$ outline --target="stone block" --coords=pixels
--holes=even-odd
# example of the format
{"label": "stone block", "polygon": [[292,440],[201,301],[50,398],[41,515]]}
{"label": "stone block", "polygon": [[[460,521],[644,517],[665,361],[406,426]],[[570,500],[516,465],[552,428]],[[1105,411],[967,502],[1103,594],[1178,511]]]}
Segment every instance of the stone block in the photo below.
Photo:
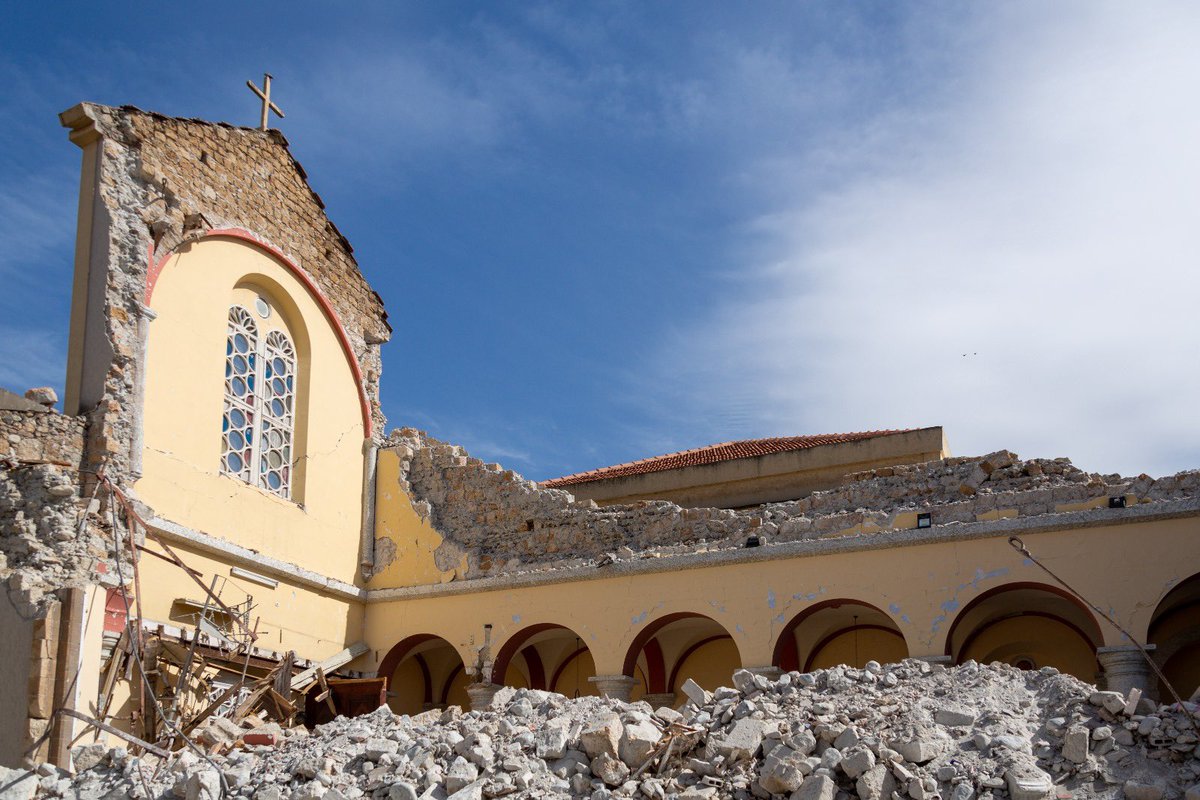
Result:
{"label": "stone block", "polygon": [[1076,765],[1085,763],[1088,757],[1090,735],[1088,729],[1082,726],[1072,726],[1063,737],[1062,756]]}
{"label": "stone block", "polygon": [[610,712],[603,712],[590,720],[580,734],[580,741],[589,758],[594,759],[602,753],[614,758],[618,758],[620,738],[623,732],[623,726],[617,714]]}
{"label": "stone block", "polygon": [[1054,785],[1050,776],[1032,763],[1022,761],[1014,764],[1005,771],[1005,783],[1011,800],[1040,800],[1051,797],[1054,790]]}
{"label": "stone block", "polygon": [[896,782],[890,771],[883,764],[877,764],[858,777],[855,786],[860,800],[889,800],[896,788]]}
{"label": "stone block", "polygon": [[[837,793],[837,784],[827,776],[821,775],[814,775],[805,779],[799,788],[792,793],[789,800],[834,800]],[[872,800],[879,800],[877,797]]]}
{"label": "stone block", "polygon": [[751,718],[744,718],[737,721],[729,731],[723,735],[710,740],[716,753],[725,757],[728,762],[752,758],[762,743],[765,733],[766,725],[762,720]]}
{"label": "stone block", "polygon": [[759,778],[759,785],[769,793],[778,794],[793,792],[800,788],[809,771],[804,755],[785,745],[780,745],[772,750],[763,761]]}
{"label": "stone block", "polygon": [[647,721],[640,721],[625,725],[619,741],[619,758],[628,766],[635,769],[641,766],[650,756],[662,735],[658,727]]}

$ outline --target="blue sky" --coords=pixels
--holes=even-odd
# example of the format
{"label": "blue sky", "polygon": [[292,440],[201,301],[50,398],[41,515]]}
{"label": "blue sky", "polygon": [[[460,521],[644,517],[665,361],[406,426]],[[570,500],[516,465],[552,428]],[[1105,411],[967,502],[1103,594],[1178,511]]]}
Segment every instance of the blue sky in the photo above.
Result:
{"label": "blue sky", "polygon": [[1009,448],[1025,456],[1069,456],[1088,470],[1159,474],[1200,466],[1200,328],[1195,311],[1200,289],[1200,109],[1194,101],[1200,66],[1200,6],[1184,3],[831,3],[405,3],[171,4],[12,4],[0,41],[0,386],[62,385],[79,158],[55,116],[81,99],[254,125],[257,102],[243,83],[272,71],[285,135],[389,310],[396,335],[384,351],[384,408],[392,425],[415,425],[538,479],[727,439],[942,424],[960,455]]}

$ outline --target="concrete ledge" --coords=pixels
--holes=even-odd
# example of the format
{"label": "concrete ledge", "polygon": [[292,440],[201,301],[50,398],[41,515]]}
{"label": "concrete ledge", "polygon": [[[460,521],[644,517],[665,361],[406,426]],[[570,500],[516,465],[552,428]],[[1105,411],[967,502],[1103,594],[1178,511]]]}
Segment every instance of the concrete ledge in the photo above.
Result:
{"label": "concrete ledge", "polygon": [[257,552],[202,532],[191,529],[160,517],[154,517],[148,521],[149,526],[165,540],[172,544],[178,544],[214,557],[233,565],[251,568],[255,571],[275,576],[284,581],[309,588],[338,598],[360,602],[368,598],[366,590],[345,582]]}
{"label": "concrete ledge", "polygon": [[734,548],[709,552],[627,560],[600,567],[591,566],[472,579],[442,584],[366,591],[367,602],[375,603],[466,594],[625,576],[795,558],[809,558],[832,554],[1051,532],[1066,530],[1140,523],[1200,515],[1200,497],[1174,501],[1161,501],[1120,509],[1098,509],[969,523],[955,523],[923,529],[894,530],[877,533],[769,544],[755,548]]}

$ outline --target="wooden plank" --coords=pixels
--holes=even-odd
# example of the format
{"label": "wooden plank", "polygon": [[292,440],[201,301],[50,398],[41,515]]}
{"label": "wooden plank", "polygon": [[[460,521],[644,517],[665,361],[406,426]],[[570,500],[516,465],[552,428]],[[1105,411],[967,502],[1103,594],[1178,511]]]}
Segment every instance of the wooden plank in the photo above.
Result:
{"label": "wooden plank", "polygon": [[170,753],[121,730],[94,719],[72,709],[63,708],[57,712],[80,720],[90,725],[129,742],[161,758],[168,758]]}
{"label": "wooden plank", "polygon": [[300,691],[309,686],[316,678],[316,671],[319,666],[326,673],[331,672],[343,666],[369,650],[368,645],[364,642],[358,642],[346,649],[322,661],[318,665],[298,673],[291,681],[291,690]]}

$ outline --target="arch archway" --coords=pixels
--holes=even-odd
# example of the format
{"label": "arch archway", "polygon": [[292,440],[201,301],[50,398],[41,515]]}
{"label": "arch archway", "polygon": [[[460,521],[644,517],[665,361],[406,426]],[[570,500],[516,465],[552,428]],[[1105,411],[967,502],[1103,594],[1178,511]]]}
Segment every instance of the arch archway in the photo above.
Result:
{"label": "arch archway", "polygon": [[571,629],[556,623],[540,623],[523,629],[512,635],[501,647],[493,663],[492,682],[496,684],[553,691],[572,697],[598,694],[595,685],[588,679],[596,674],[591,652],[581,637]]}
{"label": "arch archway", "polygon": [[442,708],[453,704],[467,709],[470,703],[466,693],[467,678],[459,652],[447,640],[432,634],[418,634],[406,638],[394,646],[380,663],[376,676],[387,679],[387,701],[390,708],[397,714],[415,714],[431,708]]}
{"label": "arch archway", "polygon": [[[1200,572],[1178,584],[1164,596],[1154,611],[1148,630],[1147,642],[1156,646],[1151,652],[1156,663],[1182,698],[1189,699],[1200,687]],[[1167,700],[1172,696],[1159,680],[1158,691],[1159,700]]]}
{"label": "arch archway", "polygon": [[1099,670],[1095,652],[1103,641],[1102,633],[1092,613],[1075,598],[1057,587],[1038,583],[1013,583],[996,587],[979,595],[957,614],[947,634],[946,654],[957,664],[969,660],[987,663],[998,661],[1027,669],[1051,666],[1089,682],[1096,682]]}
{"label": "arch archway", "polygon": [[860,668],[871,660],[892,664],[908,656],[908,646],[901,631],[889,615],[875,606],[861,601],[843,598],[824,601],[809,607],[792,618],[785,626],[776,642],[773,659],[774,665],[786,671],[798,670],[804,672],[844,664]]}
{"label": "arch archway", "polygon": [[710,691],[722,685],[731,685],[732,673],[741,667],[741,657],[735,642],[727,630],[712,618],[695,612],[676,612],[659,618],[649,624],[637,635],[627,651],[623,665],[623,674],[635,678],[634,699],[646,694],[653,705],[661,704],[674,705],[679,702],[678,689],[689,678]]}

